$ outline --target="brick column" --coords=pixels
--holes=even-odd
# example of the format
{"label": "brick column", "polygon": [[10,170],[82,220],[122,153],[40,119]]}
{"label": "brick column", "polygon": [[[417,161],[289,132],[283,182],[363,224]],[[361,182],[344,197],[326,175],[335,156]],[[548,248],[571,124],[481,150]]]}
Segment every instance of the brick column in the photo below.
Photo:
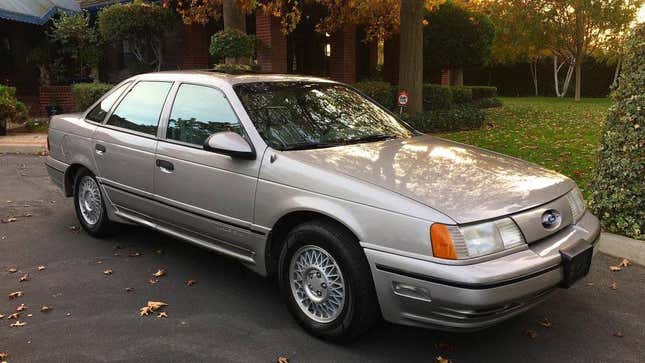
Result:
{"label": "brick column", "polygon": [[332,35],[331,42],[331,54],[329,68],[331,78],[337,81],[348,83],[356,82],[356,26],[346,26],[343,30]]}
{"label": "brick column", "polygon": [[442,85],[446,85],[446,86],[451,84],[451,71],[448,69],[442,69],[441,72],[440,84]]}
{"label": "brick column", "polygon": [[261,11],[256,11],[255,15],[256,23],[256,38],[260,41],[257,51],[257,58],[261,71],[267,73],[287,73],[287,37],[281,33],[280,24],[278,19]]}
{"label": "brick column", "polygon": [[204,69],[209,68],[209,52],[210,38],[208,32],[204,26],[200,25],[183,25],[183,32],[181,40],[181,52],[177,61],[179,69]]}

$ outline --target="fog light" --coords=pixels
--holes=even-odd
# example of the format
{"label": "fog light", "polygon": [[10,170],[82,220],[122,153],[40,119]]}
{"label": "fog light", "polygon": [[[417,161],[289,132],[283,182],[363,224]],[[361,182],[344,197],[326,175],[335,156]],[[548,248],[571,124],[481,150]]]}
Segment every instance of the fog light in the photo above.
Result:
{"label": "fog light", "polygon": [[401,296],[418,300],[429,302],[431,301],[430,291],[428,289],[421,287],[403,283],[399,282],[393,282],[393,290],[395,294]]}

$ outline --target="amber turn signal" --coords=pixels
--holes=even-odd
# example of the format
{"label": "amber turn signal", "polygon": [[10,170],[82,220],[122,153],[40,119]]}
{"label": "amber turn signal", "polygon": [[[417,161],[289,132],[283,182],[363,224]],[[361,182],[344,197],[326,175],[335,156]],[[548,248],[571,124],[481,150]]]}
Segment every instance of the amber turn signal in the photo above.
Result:
{"label": "amber turn signal", "polygon": [[457,259],[457,256],[450,233],[446,225],[439,224],[433,224],[431,227],[430,234],[433,253],[435,257],[447,259]]}

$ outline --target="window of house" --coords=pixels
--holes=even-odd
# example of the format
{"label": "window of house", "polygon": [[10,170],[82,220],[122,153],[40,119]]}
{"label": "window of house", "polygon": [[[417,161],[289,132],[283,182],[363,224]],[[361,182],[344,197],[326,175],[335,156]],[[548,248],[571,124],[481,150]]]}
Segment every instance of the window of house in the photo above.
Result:
{"label": "window of house", "polygon": [[128,93],[119,104],[108,120],[106,124],[152,135],[156,135],[159,120],[166,97],[172,85],[171,82],[144,81],[136,84]]}
{"label": "window of house", "polygon": [[116,101],[123,92],[129,85],[131,83],[126,83],[115,89],[106,97],[98,104],[87,114],[86,119],[96,122],[102,123],[111,108]]}
{"label": "window of house", "polygon": [[222,92],[211,87],[188,84],[182,84],[179,88],[176,95],[168,123],[166,138],[174,140],[201,146],[210,135],[217,132],[230,131],[243,135],[242,127],[232,108]]}

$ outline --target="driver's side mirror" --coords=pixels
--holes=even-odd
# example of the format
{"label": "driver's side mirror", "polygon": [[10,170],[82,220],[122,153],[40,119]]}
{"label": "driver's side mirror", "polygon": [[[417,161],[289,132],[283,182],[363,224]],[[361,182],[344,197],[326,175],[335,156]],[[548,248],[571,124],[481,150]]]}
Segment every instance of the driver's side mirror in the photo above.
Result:
{"label": "driver's side mirror", "polygon": [[241,136],[234,132],[226,131],[224,132],[218,132],[213,134],[207,138],[204,144],[204,150],[227,155],[232,157],[250,160],[254,160],[256,157],[256,153],[250,144]]}

